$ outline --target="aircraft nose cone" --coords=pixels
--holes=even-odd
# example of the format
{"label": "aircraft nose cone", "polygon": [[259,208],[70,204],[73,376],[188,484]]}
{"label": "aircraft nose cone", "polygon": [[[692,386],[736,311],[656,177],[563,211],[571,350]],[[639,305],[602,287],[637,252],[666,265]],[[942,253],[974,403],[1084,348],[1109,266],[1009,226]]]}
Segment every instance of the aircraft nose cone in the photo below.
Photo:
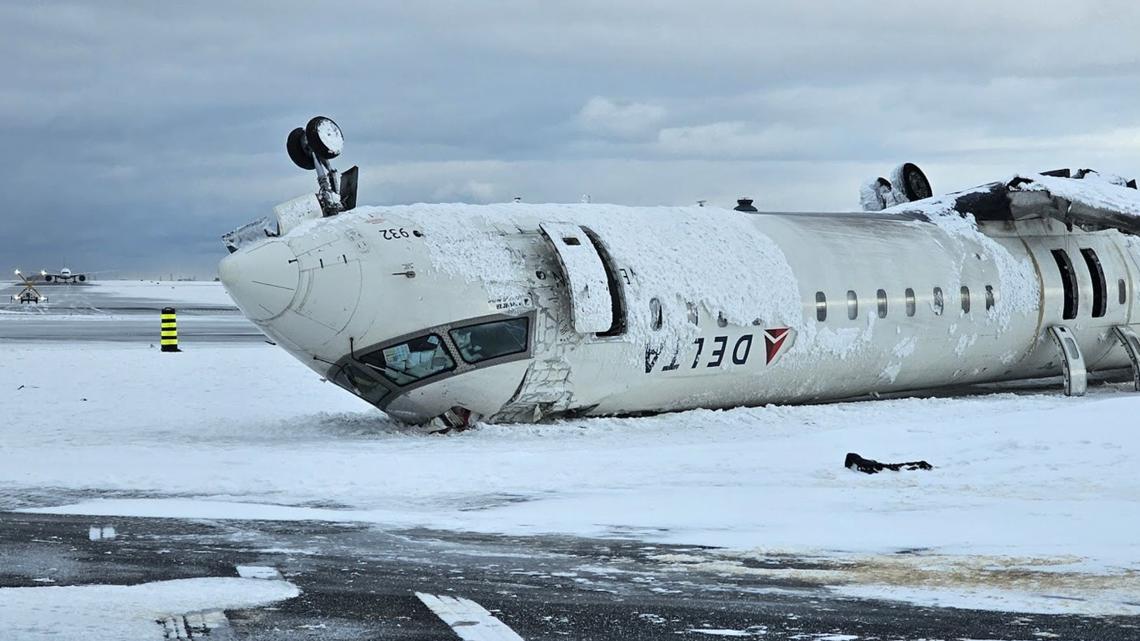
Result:
{"label": "aircraft nose cone", "polygon": [[280,315],[288,308],[294,297],[299,281],[299,271],[295,255],[287,244],[279,240],[268,240],[238,251],[224,258],[219,265],[219,277],[230,296],[249,319],[257,321],[267,321]]}

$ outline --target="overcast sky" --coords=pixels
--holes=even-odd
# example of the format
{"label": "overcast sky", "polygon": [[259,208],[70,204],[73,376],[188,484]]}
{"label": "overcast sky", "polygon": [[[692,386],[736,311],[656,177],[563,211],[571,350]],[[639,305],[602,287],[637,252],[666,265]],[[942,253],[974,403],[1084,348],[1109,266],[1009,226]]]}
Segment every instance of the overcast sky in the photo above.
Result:
{"label": "overcast sky", "polygon": [[857,207],[857,183],[906,160],[924,167],[937,192],[963,188],[1025,170],[1091,166],[1133,177],[1140,172],[1140,2],[829,2],[555,1],[369,2],[39,2],[8,0],[0,5],[0,139],[7,151],[0,183],[3,263],[26,269],[122,270],[121,274],[153,277],[160,273],[213,277],[224,233],[315,187],[313,176],[292,166],[283,148],[288,131],[320,113],[336,119],[347,136],[341,168],[361,165],[360,203],[379,204],[443,201],[494,202],[520,195],[529,202],[574,202],[588,192],[596,203],[687,204],[703,199],[729,206],[737,196],[751,195],[762,210],[842,210]]}

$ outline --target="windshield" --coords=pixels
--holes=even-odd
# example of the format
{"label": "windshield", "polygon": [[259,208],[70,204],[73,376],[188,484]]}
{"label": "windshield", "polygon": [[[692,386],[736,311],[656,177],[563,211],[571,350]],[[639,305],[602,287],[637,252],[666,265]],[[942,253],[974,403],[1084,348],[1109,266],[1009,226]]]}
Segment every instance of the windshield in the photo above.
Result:
{"label": "windshield", "polygon": [[361,357],[360,361],[380,373],[388,379],[401,386],[447,371],[454,369],[455,363],[442,343],[442,339],[437,334],[429,334],[381,349]]}
{"label": "windshield", "polygon": [[335,383],[372,403],[379,403],[388,393],[388,389],[362,368],[352,363],[346,363],[333,379]]}
{"label": "windshield", "polygon": [[526,352],[528,344],[528,319],[524,317],[489,322],[451,330],[450,334],[456,345],[463,360],[468,363],[474,363],[507,355]]}

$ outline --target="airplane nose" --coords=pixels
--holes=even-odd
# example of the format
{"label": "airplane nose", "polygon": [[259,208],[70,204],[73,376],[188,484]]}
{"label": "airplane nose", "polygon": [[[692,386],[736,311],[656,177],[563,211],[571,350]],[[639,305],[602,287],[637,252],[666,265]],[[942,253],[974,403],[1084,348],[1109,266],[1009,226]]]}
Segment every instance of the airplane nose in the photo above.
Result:
{"label": "airplane nose", "polygon": [[287,243],[277,240],[268,240],[252,246],[244,248],[222,259],[219,265],[219,277],[227,291],[246,316],[256,321],[266,321],[274,318],[286,311],[293,299],[299,282],[299,271],[296,256]]}

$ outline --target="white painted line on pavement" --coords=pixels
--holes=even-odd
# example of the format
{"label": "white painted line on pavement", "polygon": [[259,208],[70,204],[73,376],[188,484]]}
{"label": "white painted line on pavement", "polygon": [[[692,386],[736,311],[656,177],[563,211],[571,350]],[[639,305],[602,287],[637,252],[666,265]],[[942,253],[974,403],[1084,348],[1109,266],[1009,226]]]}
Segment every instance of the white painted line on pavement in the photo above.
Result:
{"label": "white painted line on pavement", "polygon": [[284,578],[276,568],[269,566],[257,566],[235,565],[236,570],[240,578],[254,579],[281,580]]}
{"label": "white painted line on pavement", "polygon": [[89,526],[89,540],[93,541],[102,540],[113,540],[116,536],[116,529],[112,526]]}
{"label": "white painted line on pavement", "polygon": [[193,640],[204,636],[221,641],[226,641],[234,639],[233,632],[228,620],[222,610],[189,613],[182,615],[165,616],[156,621],[163,627],[163,638],[167,640]]}
{"label": "white painted line on pavement", "polygon": [[520,636],[479,604],[466,598],[426,594],[417,592],[416,596],[441,619],[464,641],[525,641]]}

